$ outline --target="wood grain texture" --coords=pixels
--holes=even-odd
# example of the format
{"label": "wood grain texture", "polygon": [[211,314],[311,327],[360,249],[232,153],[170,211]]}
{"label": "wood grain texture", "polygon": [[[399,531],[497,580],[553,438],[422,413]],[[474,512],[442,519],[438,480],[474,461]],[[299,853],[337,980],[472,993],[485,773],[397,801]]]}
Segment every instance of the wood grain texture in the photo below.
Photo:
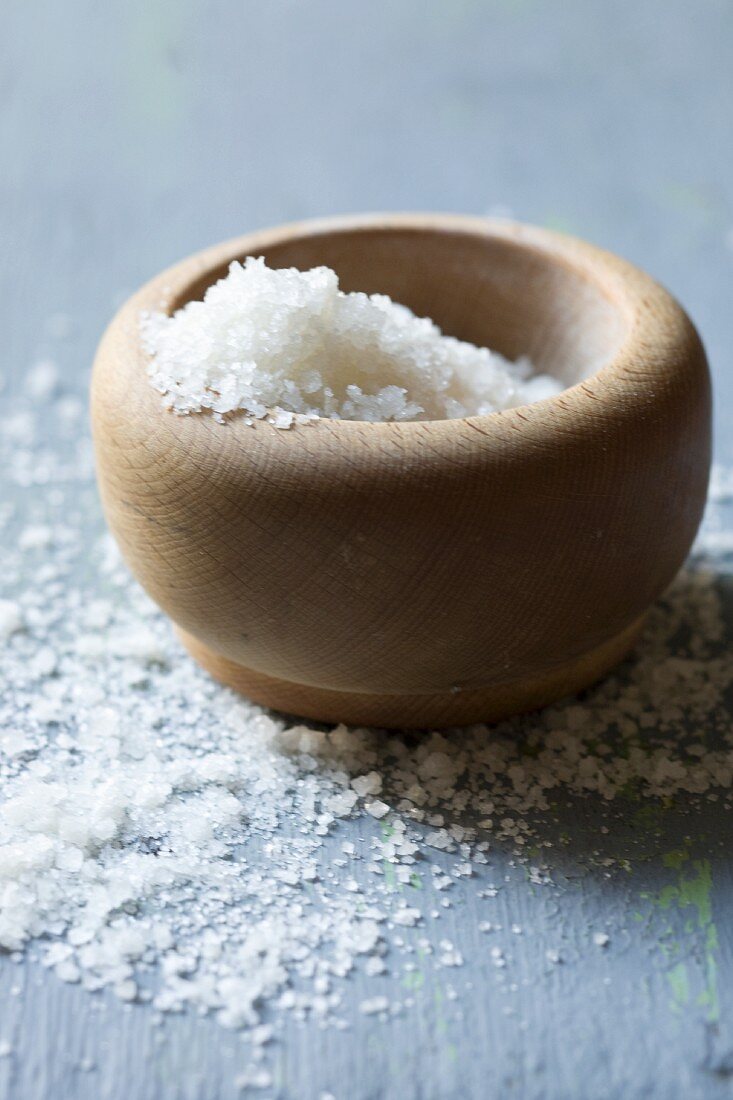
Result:
{"label": "wood grain texture", "polygon": [[[627,651],[641,615],[672,579],[688,552],[703,509],[710,459],[710,391],[706,358],[690,320],[667,292],[636,268],[587,244],[545,230],[458,216],[378,215],[298,224],[237,239],[185,260],[146,285],[120,310],[101,343],[94,369],[92,410],[98,474],[107,519],[137,577],[181,629],[205,667],[260,702],[315,718],[392,726],[442,726],[503,717],[578,690],[601,675]],[[329,264],[347,289],[379,291],[436,320],[445,331],[513,357],[529,353],[540,368],[561,374],[569,388],[556,397],[485,418],[380,424],[323,420],[286,431],[236,415],[223,426],[207,415],[176,416],[164,408],[149,382],[138,330],[141,310],[179,308],[246,255],[264,255],[273,266]]]}

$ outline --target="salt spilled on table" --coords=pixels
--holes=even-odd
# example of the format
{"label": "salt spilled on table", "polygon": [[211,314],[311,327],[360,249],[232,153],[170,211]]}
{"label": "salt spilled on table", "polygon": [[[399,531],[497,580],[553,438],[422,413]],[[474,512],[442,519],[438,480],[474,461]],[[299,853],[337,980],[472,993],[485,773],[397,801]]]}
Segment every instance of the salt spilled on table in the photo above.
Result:
{"label": "salt spilled on table", "polygon": [[[0,412],[0,464],[13,498],[0,506],[0,952],[17,959],[26,950],[62,979],[89,991],[109,987],[124,1004],[149,1001],[159,1013],[189,1010],[214,1013],[223,1026],[243,1029],[251,1064],[241,1079],[245,1088],[269,1088],[268,1045],[287,1034],[288,1020],[313,1020],[318,1027],[376,1026],[419,1007],[415,963],[435,982],[451,973],[466,991],[476,967],[509,1009],[513,978],[523,965],[499,936],[509,927],[529,960],[531,904],[540,886],[561,896],[564,850],[601,880],[645,864],[657,833],[629,826],[629,813],[700,812],[711,802],[718,817],[733,810],[733,651],[729,645],[730,563],[721,547],[733,500],[733,469],[714,469],[707,516],[688,568],[653,609],[635,657],[581,697],[493,727],[406,735],[338,726],[324,729],[263,711],[212,682],[177,646],[161,614],[133,583],[108,535],[89,548],[97,511],[91,448],[68,396],[37,398],[30,388],[25,398],[5,402]],[[574,965],[578,954],[567,944],[539,945],[533,981],[546,980],[547,964]],[[586,952],[604,950],[611,965],[616,928],[588,931]],[[484,946],[476,946],[473,923],[452,917],[459,904],[472,906]],[[11,1041],[0,1034],[0,1058],[14,1058]],[[603,822],[588,847],[587,821]]]}
{"label": "salt spilled on table", "polygon": [[562,383],[546,374],[536,374],[527,358],[511,363],[499,354],[443,334],[429,318],[421,318],[383,294],[342,293],[336,273],[325,266],[306,271],[268,268],[263,259],[248,257],[244,265],[233,261],[227,276],[209,288],[202,301],[192,301],[171,316],[162,312],[144,313],[141,319],[142,342],[150,357],[149,374],[152,385],[163,395],[165,405],[181,415],[209,410],[219,419],[240,410],[249,421],[267,418],[278,428],[288,428],[298,419],[326,418],[366,421],[435,420],[489,414],[542,399],[560,392]]}

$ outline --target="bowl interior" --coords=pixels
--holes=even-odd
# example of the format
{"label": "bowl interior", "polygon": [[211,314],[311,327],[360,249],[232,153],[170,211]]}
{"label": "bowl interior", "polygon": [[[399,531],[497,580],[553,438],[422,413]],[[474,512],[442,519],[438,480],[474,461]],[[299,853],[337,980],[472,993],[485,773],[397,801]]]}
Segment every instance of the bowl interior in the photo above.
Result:
{"label": "bowl interior", "polygon": [[[303,270],[325,264],[338,273],[342,290],[385,294],[411,308],[417,315],[431,317],[445,333],[498,351],[511,360],[527,354],[538,370],[552,374],[568,386],[578,383],[612,359],[627,335],[628,324],[622,302],[615,300],[608,288],[556,253],[519,240],[437,228],[361,226],[293,236],[270,247],[254,251],[273,267],[296,267]],[[203,296],[208,287],[226,274],[226,264],[195,280],[172,304],[172,311]]]}

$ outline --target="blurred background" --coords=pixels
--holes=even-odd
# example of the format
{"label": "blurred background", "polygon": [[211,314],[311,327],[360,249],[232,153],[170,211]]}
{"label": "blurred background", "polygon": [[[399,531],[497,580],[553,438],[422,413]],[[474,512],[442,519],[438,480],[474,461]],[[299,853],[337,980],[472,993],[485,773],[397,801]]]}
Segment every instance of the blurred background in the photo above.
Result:
{"label": "blurred background", "polygon": [[733,336],[733,6],[729,0],[619,0],[373,0],[365,5],[336,0],[209,0],[127,0],[118,6],[85,0],[31,0],[17,5],[5,1],[1,99],[3,295],[8,325],[2,372],[16,374],[42,352],[48,316],[64,313],[72,321],[63,364],[83,389],[96,340],[115,305],[142,281],[192,250],[249,230],[293,219],[349,211],[416,210],[505,214],[586,237],[646,267],[682,300],[702,330],[717,377],[719,439],[727,434],[733,390],[725,375]]}

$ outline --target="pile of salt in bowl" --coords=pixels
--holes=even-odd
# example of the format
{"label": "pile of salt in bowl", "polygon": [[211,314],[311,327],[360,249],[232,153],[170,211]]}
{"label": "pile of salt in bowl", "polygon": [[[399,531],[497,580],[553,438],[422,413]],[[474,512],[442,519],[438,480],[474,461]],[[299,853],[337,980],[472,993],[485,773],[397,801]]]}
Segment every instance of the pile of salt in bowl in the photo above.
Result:
{"label": "pile of salt in bowl", "polygon": [[152,385],[163,395],[165,405],[181,415],[210,409],[219,419],[238,411],[250,420],[268,418],[278,427],[288,428],[296,421],[323,417],[365,421],[433,420],[487,414],[535,401],[561,391],[561,383],[547,374],[536,374],[527,358],[511,363],[497,353],[445,335],[431,320],[417,316],[385,295],[341,292],[336,273],[325,266],[306,271],[268,268],[263,259],[249,257],[244,264],[233,262],[226,277],[209,288],[202,301],[192,301],[171,316],[161,312],[142,315],[142,339],[150,357],[149,374]]}

